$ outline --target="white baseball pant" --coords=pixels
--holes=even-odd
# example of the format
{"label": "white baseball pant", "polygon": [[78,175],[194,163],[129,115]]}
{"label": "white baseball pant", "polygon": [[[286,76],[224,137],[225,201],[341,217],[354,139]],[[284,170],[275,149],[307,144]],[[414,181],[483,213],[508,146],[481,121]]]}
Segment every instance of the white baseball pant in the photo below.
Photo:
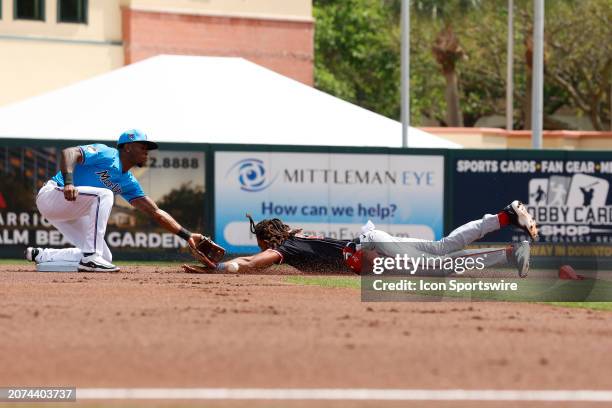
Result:
{"label": "white baseball pant", "polygon": [[483,237],[487,234],[500,229],[499,219],[496,215],[486,214],[482,219],[469,222],[457,228],[447,236],[438,241],[434,241],[411,238],[394,237],[383,231],[371,229],[360,235],[360,240],[363,250],[373,250],[384,256],[393,257],[397,255],[417,258],[424,255],[426,258],[443,256],[452,258],[461,257],[480,257],[485,267],[489,267],[507,263],[506,248],[486,248],[466,250],[464,248],[471,243]]}
{"label": "white baseball pant", "polygon": [[84,253],[97,253],[109,262],[112,262],[112,254],[104,239],[106,228],[114,200],[114,194],[109,189],[85,186],[77,186],[78,195],[75,201],[67,201],[64,197],[63,187],[60,187],[51,179],[42,187],[37,196],[36,203],[40,212],[53,226],[57,228],[75,248],[69,248],[57,249],[45,248],[38,258],[38,262],[60,261],[73,262],[79,262]]}

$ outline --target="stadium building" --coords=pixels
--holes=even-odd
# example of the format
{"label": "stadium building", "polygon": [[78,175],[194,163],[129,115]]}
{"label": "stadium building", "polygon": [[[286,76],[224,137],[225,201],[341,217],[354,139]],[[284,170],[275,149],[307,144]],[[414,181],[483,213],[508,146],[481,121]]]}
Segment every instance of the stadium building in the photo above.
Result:
{"label": "stadium building", "polygon": [[308,85],[313,85],[313,46],[314,24],[311,0],[204,0],[0,0],[0,56],[3,74],[0,78],[0,106],[15,102],[80,81],[159,54],[170,54],[242,57]]}

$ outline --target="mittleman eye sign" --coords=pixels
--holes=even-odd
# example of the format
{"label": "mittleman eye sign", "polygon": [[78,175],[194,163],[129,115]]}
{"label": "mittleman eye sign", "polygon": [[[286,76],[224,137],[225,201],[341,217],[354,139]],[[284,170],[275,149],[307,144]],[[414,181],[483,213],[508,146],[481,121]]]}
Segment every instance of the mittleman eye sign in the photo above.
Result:
{"label": "mittleman eye sign", "polygon": [[274,180],[269,180],[266,169],[262,160],[252,158],[248,158],[240,161],[233,165],[228,172],[228,175],[234,171],[237,170],[237,175],[241,190],[251,192],[256,192],[264,190],[271,185]]}

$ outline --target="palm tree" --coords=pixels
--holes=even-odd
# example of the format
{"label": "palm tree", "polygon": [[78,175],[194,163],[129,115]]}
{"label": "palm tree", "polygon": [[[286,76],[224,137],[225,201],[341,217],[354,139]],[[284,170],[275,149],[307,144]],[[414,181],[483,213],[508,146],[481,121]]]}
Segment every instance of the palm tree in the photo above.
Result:
{"label": "palm tree", "polygon": [[441,70],[446,82],[445,97],[447,107],[446,126],[463,126],[463,119],[459,101],[459,81],[457,73],[457,63],[466,57],[465,53],[453,28],[453,23],[463,15],[480,6],[481,0],[413,0],[414,6],[417,16],[425,17],[435,21],[441,20],[442,26],[432,45],[432,53]]}

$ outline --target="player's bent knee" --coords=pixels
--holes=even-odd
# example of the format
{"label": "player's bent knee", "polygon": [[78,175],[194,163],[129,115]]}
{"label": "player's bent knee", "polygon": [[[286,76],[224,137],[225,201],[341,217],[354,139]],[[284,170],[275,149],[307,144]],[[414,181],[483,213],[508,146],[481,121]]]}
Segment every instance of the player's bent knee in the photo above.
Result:
{"label": "player's bent knee", "polygon": [[388,234],[382,231],[378,230],[374,230],[367,232],[365,235],[367,241],[374,242],[390,242],[392,241],[392,237]]}
{"label": "player's bent knee", "polygon": [[112,198],[114,197],[114,193],[110,190],[108,189],[99,189],[99,194],[101,198]]}
{"label": "player's bent knee", "polygon": [[108,202],[113,203],[114,199],[114,194],[111,190],[105,189],[100,189],[102,190],[99,194],[100,201],[103,202]]}

